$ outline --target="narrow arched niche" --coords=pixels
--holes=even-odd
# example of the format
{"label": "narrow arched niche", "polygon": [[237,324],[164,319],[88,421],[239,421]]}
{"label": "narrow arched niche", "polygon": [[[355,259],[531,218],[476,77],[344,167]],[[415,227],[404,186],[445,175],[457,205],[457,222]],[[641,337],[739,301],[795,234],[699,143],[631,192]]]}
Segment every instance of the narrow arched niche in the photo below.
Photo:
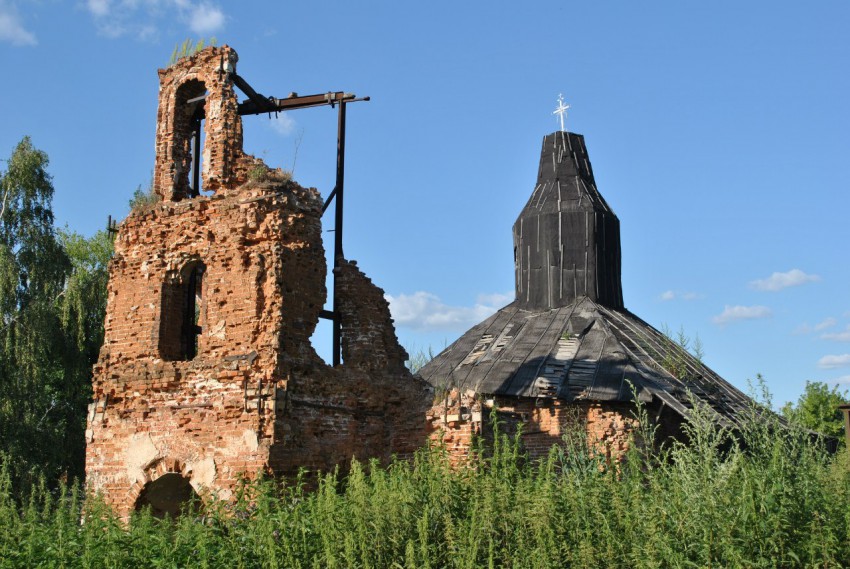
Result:
{"label": "narrow arched niche", "polygon": [[174,163],[174,174],[172,198],[175,201],[198,196],[200,192],[200,181],[203,176],[201,150],[205,134],[203,127],[207,89],[205,83],[196,79],[191,79],[180,85],[175,94],[173,112],[173,135],[171,156]]}
{"label": "narrow arched niche", "polygon": [[201,348],[201,335],[205,318],[205,306],[203,292],[203,280],[206,268],[203,262],[197,259],[186,263],[180,271],[169,274],[163,284],[162,291],[158,349],[160,357],[167,361],[192,361],[198,354]]}
{"label": "narrow arched niche", "polygon": [[200,506],[200,498],[192,487],[189,479],[176,472],[168,472],[145,485],[136,501],[134,509],[139,512],[149,507],[152,515],[157,518],[176,517],[197,512]]}

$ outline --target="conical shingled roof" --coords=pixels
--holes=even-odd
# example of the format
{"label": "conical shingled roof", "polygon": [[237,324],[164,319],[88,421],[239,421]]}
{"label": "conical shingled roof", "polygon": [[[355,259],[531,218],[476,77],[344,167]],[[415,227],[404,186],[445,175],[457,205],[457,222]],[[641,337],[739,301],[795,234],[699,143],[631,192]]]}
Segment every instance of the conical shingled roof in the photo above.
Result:
{"label": "conical shingled roof", "polygon": [[[692,406],[689,393],[716,411],[718,422],[734,426],[750,404],[750,399],[670,339],[623,307],[620,283],[619,221],[596,189],[582,136],[559,131],[544,138],[537,186],[514,227],[515,245],[527,251],[524,259],[517,254],[517,299],[465,333],[420,370],[419,374],[437,388],[455,387],[481,394],[605,402],[628,402],[633,400],[632,385],[641,401],[660,401],[684,417]],[[569,292],[560,279],[588,282],[576,295],[578,284]]]}
{"label": "conical shingled roof", "polygon": [[516,285],[516,300],[523,308],[542,309],[566,306],[580,296],[586,296],[606,306],[623,307],[620,273],[620,245],[619,220],[597,190],[583,136],[564,132],[557,132],[544,137],[537,183],[530,198],[513,227]]}

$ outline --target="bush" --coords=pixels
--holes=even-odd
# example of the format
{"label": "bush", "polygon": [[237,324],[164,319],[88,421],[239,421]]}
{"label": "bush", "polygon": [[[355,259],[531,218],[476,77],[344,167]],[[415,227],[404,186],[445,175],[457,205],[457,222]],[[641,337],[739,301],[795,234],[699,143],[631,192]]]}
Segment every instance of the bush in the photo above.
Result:
{"label": "bush", "polygon": [[157,193],[153,191],[153,187],[152,183],[144,190],[140,184],[134,191],[129,203],[131,212],[144,211],[152,207],[156,204],[160,202],[160,197]]}
{"label": "bush", "polygon": [[90,567],[112,566],[285,567],[786,567],[845,567],[850,565],[850,459],[843,454],[833,458],[801,430],[785,430],[756,407],[749,420],[736,435],[715,426],[707,410],[697,410],[687,429],[691,444],[674,443],[652,457],[635,448],[618,469],[606,469],[581,433],[571,433],[569,451],[555,447],[546,460],[535,464],[525,459],[517,442],[499,434],[491,454],[479,453],[468,468],[450,469],[441,448],[422,450],[412,462],[395,462],[387,467],[353,462],[347,477],[332,472],[319,476],[315,492],[304,490],[304,476],[288,482],[264,479],[243,485],[234,504],[205,503],[203,516],[158,521],[143,511],[124,527],[93,497],[83,507],[77,490],[65,488],[53,494],[38,486],[18,505],[9,495],[8,474],[0,470],[0,565]]}

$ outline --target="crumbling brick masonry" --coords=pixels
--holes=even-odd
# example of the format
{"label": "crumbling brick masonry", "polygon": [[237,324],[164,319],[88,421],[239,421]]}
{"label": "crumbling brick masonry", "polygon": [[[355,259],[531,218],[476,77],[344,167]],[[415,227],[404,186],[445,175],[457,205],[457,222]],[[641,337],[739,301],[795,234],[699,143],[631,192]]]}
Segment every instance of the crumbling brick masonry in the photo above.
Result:
{"label": "crumbling brick masonry", "polygon": [[[101,493],[123,516],[146,504],[159,514],[179,512],[185,499],[196,493],[213,492],[227,499],[240,475],[261,473],[294,474],[299,468],[328,469],[348,463],[352,457],[389,459],[391,454],[408,455],[425,443],[425,413],[433,398],[431,387],[410,375],[403,364],[407,356],[396,340],[384,294],[349,261],[340,266],[344,366],[329,368],[309,344],[327,295],[325,259],[321,236],[322,199],[315,189],[305,189],[241,151],[241,120],[229,74],[236,68],[237,54],[227,47],[206,49],[161,71],[154,188],[161,202],[132,212],[120,226],[110,271],[104,345],[94,373],[94,399],[88,415],[87,478],[90,490]],[[192,188],[192,120],[199,115],[197,105],[202,106],[205,123],[202,174],[204,195]]]}
{"label": "crumbling brick masonry", "polygon": [[[229,46],[206,49],[161,71],[153,189],[160,202],[134,210],[120,226],[111,263],[104,345],[94,372],[94,400],[88,414],[86,469],[89,489],[102,494],[122,517],[145,505],[159,515],[180,513],[193,494],[213,493],[227,500],[240,476],[264,472],[292,476],[300,469],[345,468],[351,459],[408,457],[432,438],[445,443],[453,462],[468,458],[474,435],[483,431],[494,404],[509,432],[522,427],[524,444],[534,458],[545,455],[579,413],[591,441],[611,457],[623,454],[634,426],[626,404],[550,401],[519,397],[492,397],[485,392],[460,395],[455,388],[435,399],[434,386],[410,374],[403,364],[408,356],[398,343],[384,294],[350,260],[339,263],[336,276],[344,365],[332,368],[319,359],[310,342],[327,297],[325,256],[321,236],[322,199],[316,190],[302,187],[242,151],[242,124],[233,79],[239,57]],[[202,159],[192,162],[200,147]]]}

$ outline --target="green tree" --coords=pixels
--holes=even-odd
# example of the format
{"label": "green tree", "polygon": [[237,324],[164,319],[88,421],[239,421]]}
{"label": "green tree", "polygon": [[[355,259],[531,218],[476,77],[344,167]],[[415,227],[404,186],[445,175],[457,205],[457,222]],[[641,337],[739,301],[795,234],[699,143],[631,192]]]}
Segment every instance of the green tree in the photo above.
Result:
{"label": "green tree", "polygon": [[61,477],[78,478],[84,473],[84,449],[85,409],[90,397],[91,368],[102,340],[103,307],[105,303],[106,264],[111,246],[105,235],[98,235],[88,240],[70,232],[57,232],[53,226],[52,200],[54,189],[47,168],[48,156],[34,147],[26,136],[17,146],[8,161],[5,172],[0,171],[0,364],[0,450],[12,466],[16,484],[26,484],[42,473],[50,483]]}
{"label": "green tree", "polygon": [[838,386],[834,386],[830,389],[826,383],[807,381],[804,391],[795,405],[789,402],[782,407],[781,412],[788,419],[814,431],[837,438],[843,438],[844,424],[842,413],[838,410],[838,406],[850,401],[850,394],[847,390],[839,391]]}

